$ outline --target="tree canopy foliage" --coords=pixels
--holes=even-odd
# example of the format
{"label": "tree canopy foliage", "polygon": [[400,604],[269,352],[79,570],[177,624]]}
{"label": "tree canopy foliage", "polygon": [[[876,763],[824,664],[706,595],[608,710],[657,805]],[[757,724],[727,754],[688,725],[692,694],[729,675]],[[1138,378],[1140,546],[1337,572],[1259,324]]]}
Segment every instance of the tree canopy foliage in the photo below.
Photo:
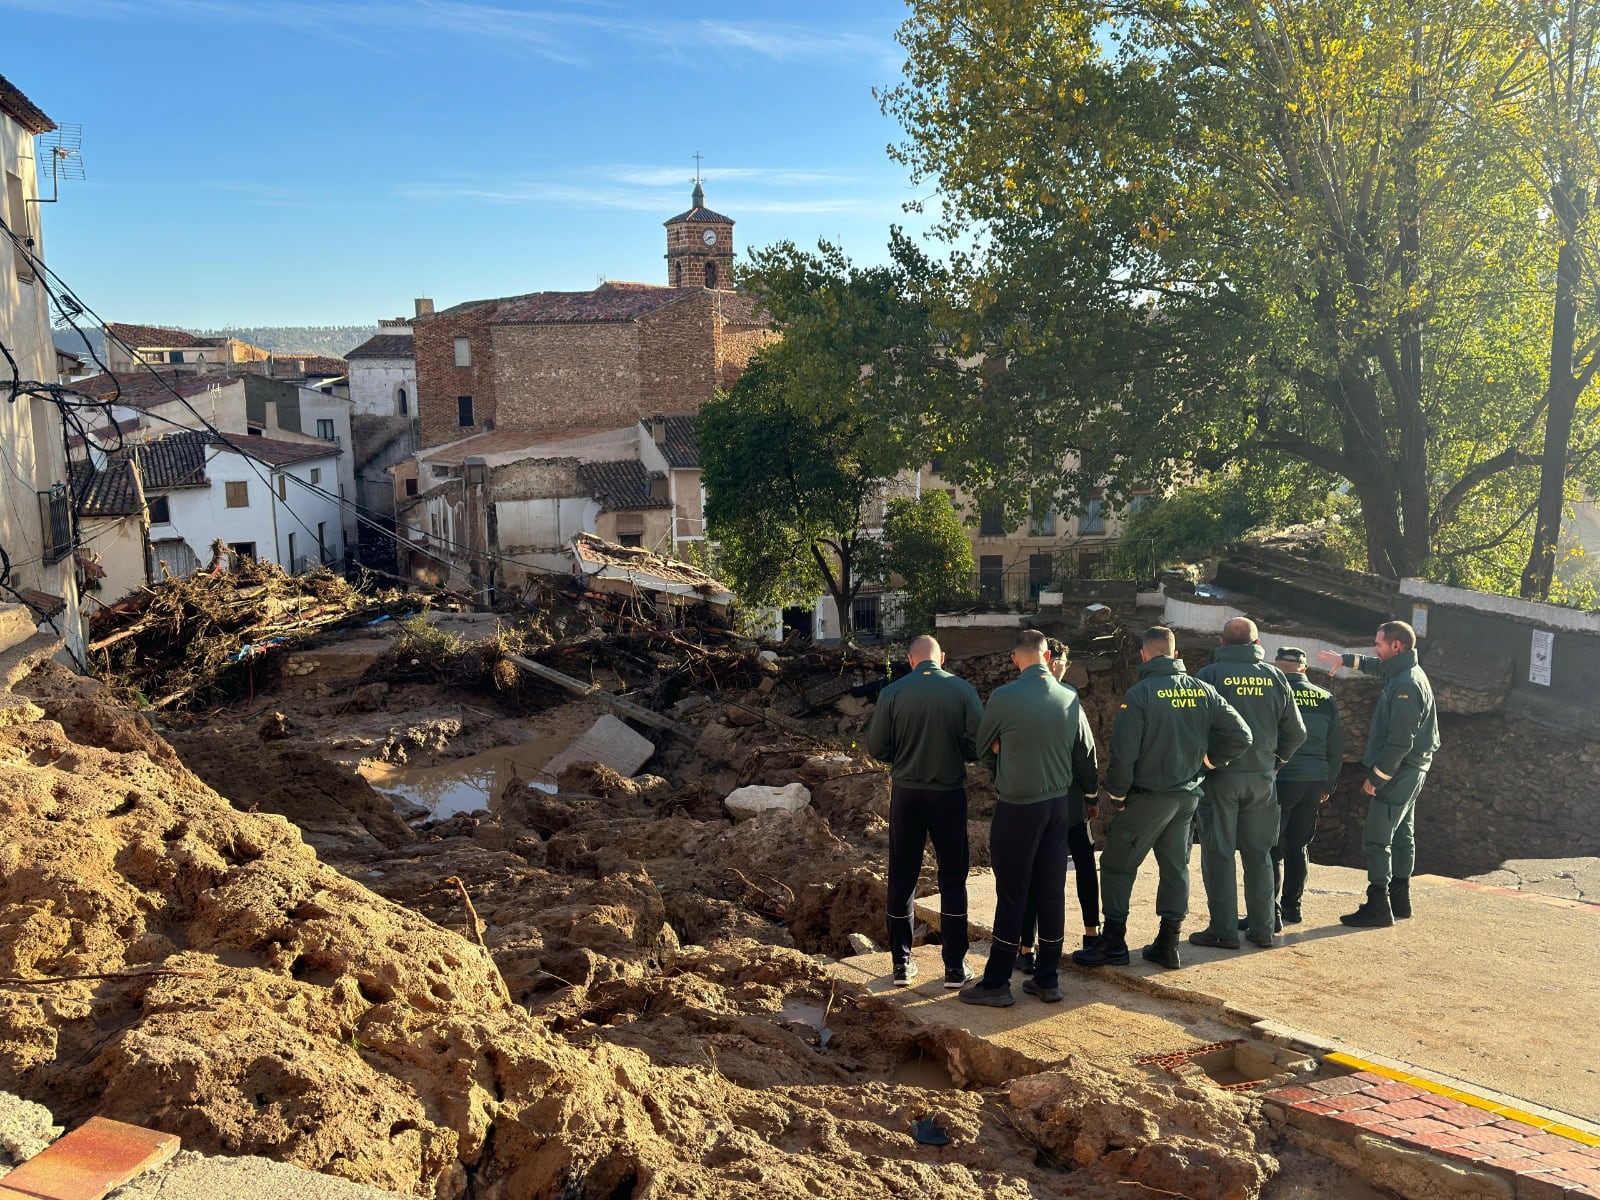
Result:
{"label": "tree canopy foliage", "polygon": [[887,501],[883,535],[883,572],[887,580],[895,579],[906,596],[901,613],[909,633],[932,632],[935,613],[944,605],[963,599],[970,593],[975,569],[971,543],[949,496],[944,491],[930,490],[917,497],[893,497]]}
{"label": "tree canopy foliage", "polygon": [[[1112,500],[1163,476],[1280,456],[1306,463],[1359,499],[1369,568],[1389,575],[1428,573],[1479,586],[1514,589],[1538,508],[1540,461],[1553,462],[1556,498],[1600,485],[1591,339],[1558,340],[1557,254],[1569,246],[1588,288],[1568,287],[1566,302],[1592,340],[1596,275],[1589,243],[1594,178],[1586,131],[1594,96],[1588,57],[1562,57],[1562,47],[1595,40],[1590,0],[1408,0],[1400,5],[1372,0],[1121,0],[1087,7],[1050,0],[917,0],[899,36],[908,53],[906,81],[882,97],[908,134],[897,152],[919,178],[937,181],[941,233],[955,245],[950,301],[928,308],[952,354],[1000,357],[1005,371],[979,372],[969,395],[947,388],[939,414],[951,456],[1015,496],[1054,476],[1063,444],[1080,452],[1080,468],[1054,479],[1065,506],[1102,482]],[[1582,221],[1560,216],[1562,189],[1584,199]],[[1555,400],[1573,395],[1570,424]]]}

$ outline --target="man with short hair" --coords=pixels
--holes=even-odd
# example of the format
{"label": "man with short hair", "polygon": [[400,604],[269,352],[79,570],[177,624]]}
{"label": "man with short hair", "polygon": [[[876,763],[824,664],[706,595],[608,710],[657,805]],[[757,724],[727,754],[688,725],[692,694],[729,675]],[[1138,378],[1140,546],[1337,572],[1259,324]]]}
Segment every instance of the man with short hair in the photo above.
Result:
{"label": "man with short hair", "polygon": [[990,848],[996,891],[996,906],[990,954],[981,980],[962,990],[959,997],[964,1003],[1001,1007],[1014,1003],[1009,981],[1016,961],[1025,908],[1031,898],[1038,924],[1034,974],[1022,989],[1048,1003],[1061,1000],[1058,975],[1065,928],[1065,882],[1071,809],[1069,794],[1075,785],[1089,796],[1099,791],[1094,735],[1075,691],[1058,683],[1049,670],[1050,655],[1045,634],[1028,628],[1018,632],[1011,657],[1020,677],[992,692],[977,737],[981,761],[992,768],[998,798],[991,824]]}
{"label": "man with short hair", "polygon": [[1107,790],[1113,812],[1100,865],[1103,915],[1102,934],[1088,947],[1073,954],[1073,962],[1086,967],[1128,964],[1126,928],[1136,870],[1153,849],[1161,872],[1155,905],[1161,920],[1159,936],[1142,950],[1142,957],[1170,969],[1179,968],[1178,937],[1188,906],[1191,827],[1205,771],[1225,765],[1250,748],[1253,735],[1244,720],[1212,686],[1188,674],[1183,662],[1175,657],[1175,636],[1170,628],[1155,626],[1142,635],[1140,679],[1126,694],[1113,728]]}
{"label": "man with short hair", "polygon": [[912,641],[907,655],[912,672],[882,689],[865,739],[869,754],[891,765],[888,880],[888,931],[894,984],[907,987],[917,972],[911,953],[913,925],[912,904],[927,840],[932,840],[937,867],[940,897],[940,929],[946,987],[959,988],[972,977],[964,961],[968,946],[966,881],[969,868],[967,825],[966,763],[976,759],[976,737],[983,709],[974,687],[943,669],[945,655],[935,638],[924,635]]}
{"label": "man with short hair", "polygon": [[1279,815],[1275,800],[1274,775],[1278,767],[1290,759],[1307,735],[1285,675],[1266,661],[1255,622],[1240,616],[1226,621],[1212,663],[1197,672],[1197,677],[1213,686],[1245,720],[1252,732],[1252,746],[1243,755],[1209,773],[1197,811],[1202,853],[1202,871],[1209,912],[1209,926],[1190,935],[1192,945],[1236,949],[1240,946],[1236,856],[1243,866],[1247,938],[1257,947],[1272,948],[1277,929],[1272,848],[1277,838]]}
{"label": "man with short hair", "polygon": [[1309,867],[1309,846],[1315,835],[1320,806],[1332,796],[1342,765],[1344,740],[1342,720],[1334,695],[1307,680],[1307,653],[1299,647],[1287,646],[1278,648],[1274,662],[1287,679],[1308,735],[1300,748],[1278,772],[1276,786],[1279,814],[1278,838],[1273,850],[1276,881],[1281,887],[1278,914],[1284,926],[1302,922],[1301,905]]}
{"label": "man with short hair", "polygon": [[1372,715],[1363,763],[1370,773],[1361,790],[1369,799],[1362,843],[1368,867],[1367,899],[1355,912],[1341,916],[1341,923],[1354,927],[1385,927],[1412,915],[1409,883],[1415,864],[1415,806],[1439,742],[1436,705],[1430,683],[1418,663],[1415,630],[1406,621],[1384,621],[1375,634],[1374,654],[1319,652],[1319,660],[1333,667],[1350,666],[1382,679],[1382,690]]}

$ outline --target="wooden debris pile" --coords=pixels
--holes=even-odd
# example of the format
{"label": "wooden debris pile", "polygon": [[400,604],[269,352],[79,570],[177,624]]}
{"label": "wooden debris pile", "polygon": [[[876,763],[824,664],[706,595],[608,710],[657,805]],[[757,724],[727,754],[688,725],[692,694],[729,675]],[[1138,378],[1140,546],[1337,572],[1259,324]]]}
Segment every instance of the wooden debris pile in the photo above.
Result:
{"label": "wooden debris pile", "polygon": [[141,589],[114,607],[102,611],[92,622],[91,667],[109,685],[136,707],[181,710],[230,698],[251,684],[260,658],[368,610],[375,616],[383,610],[382,600],[363,595],[338,575],[323,569],[294,577],[270,562],[243,560],[232,570],[216,568]]}

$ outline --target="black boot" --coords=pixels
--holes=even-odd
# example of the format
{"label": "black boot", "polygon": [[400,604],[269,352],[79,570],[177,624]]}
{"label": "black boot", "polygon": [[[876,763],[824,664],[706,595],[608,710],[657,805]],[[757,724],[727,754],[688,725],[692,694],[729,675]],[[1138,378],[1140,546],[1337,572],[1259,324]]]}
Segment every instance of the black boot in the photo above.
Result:
{"label": "black boot", "polygon": [[1368,885],[1366,901],[1354,912],[1340,917],[1341,924],[1352,927],[1388,927],[1394,925],[1394,916],[1391,910],[1388,889],[1382,885]]}
{"label": "black boot", "polygon": [[1302,900],[1307,878],[1307,868],[1304,852],[1298,852],[1291,857],[1287,857],[1279,863],[1283,872],[1280,906],[1282,924],[1297,924],[1302,922]]}
{"label": "black boot", "polygon": [[1142,958],[1168,969],[1179,969],[1181,965],[1178,949],[1180,922],[1162,919],[1157,937],[1154,942],[1144,947],[1141,952]]}
{"label": "black boot", "polygon": [[1412,911],[1409,887],[1409,878],[1391,880],[1388,886],[1388,896],[1393,918],[1397,920],[1412,918]]}
{"label": "black boot", "polygon": [[1126,922],[1107,920],[1103,926],[1103,932],[1086,948],[1073,953],[1072,960],[1076,965],[1087,967],[1099,967],[1109,965],[1127,965],[1130,960],[1129,950],[1125,940]]}

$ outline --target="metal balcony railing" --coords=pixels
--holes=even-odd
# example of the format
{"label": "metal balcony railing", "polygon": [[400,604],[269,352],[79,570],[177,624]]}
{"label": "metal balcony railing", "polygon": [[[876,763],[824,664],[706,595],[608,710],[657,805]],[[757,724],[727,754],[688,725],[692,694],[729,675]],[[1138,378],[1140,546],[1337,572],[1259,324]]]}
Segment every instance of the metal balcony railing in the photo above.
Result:
{"label": "metal balcony railing", "polygon": [[42,560],[49,565],[59,562],[72,552],[74,542],[72,522],[72,497],[70,488],[65,484],[52,485],[49,490],[38,493],[41,505],[41,523],[45,543]]}

